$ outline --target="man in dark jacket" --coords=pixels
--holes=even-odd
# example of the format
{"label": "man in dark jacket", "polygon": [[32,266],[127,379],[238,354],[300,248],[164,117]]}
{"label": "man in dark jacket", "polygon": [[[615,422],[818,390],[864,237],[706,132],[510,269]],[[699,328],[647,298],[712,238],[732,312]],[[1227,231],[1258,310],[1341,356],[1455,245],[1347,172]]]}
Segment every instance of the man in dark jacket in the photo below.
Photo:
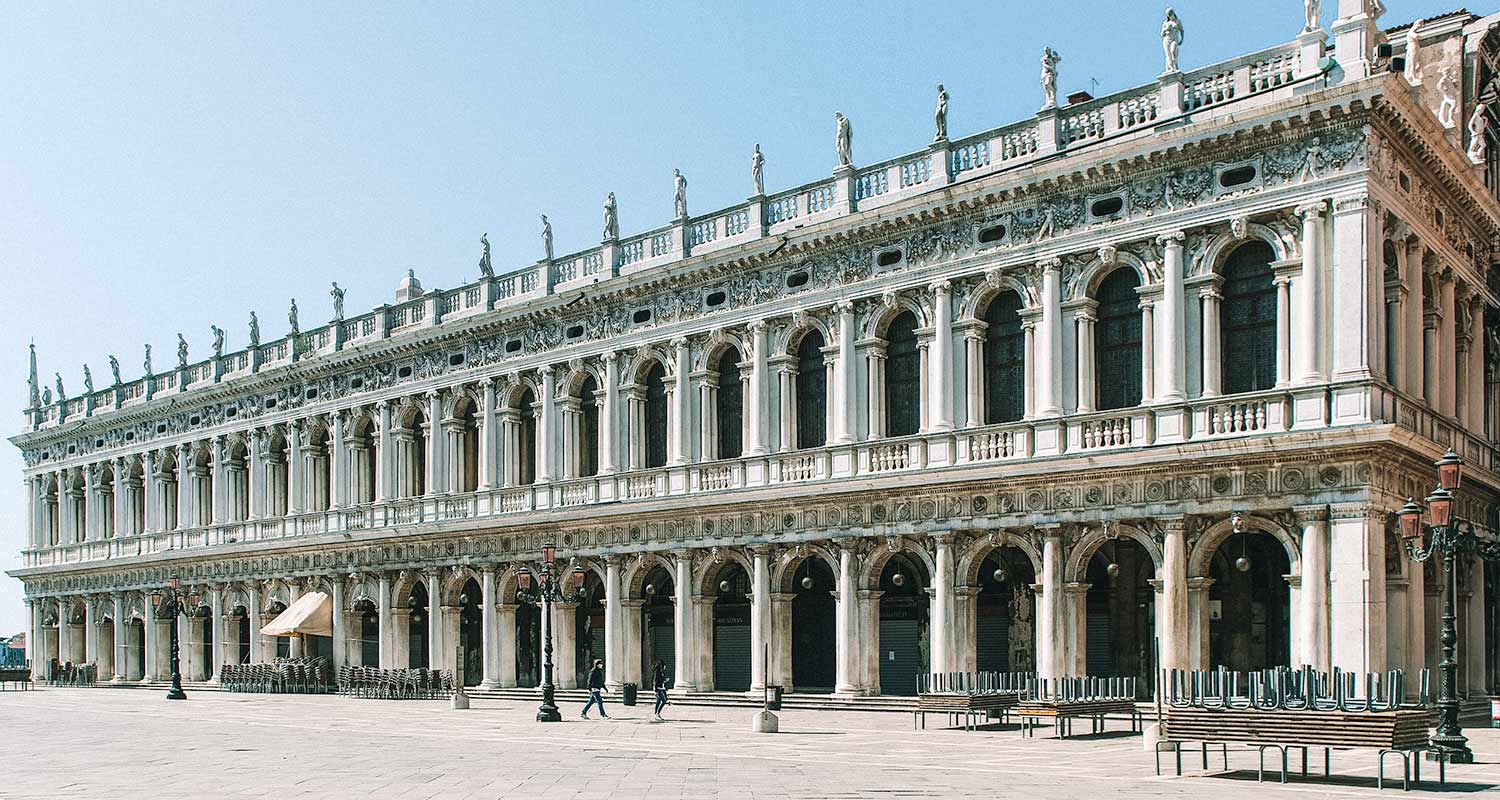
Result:
{"label": "man in dark jacket", "polygon": [[600,715],[603,719],[609,719],[603,704],[602,694],[605,687],[604,666],[602,659],[595,659],[588,677],[588,686],[590,699],[583,709],[581,717],[588,720],[588,710],[597,704]]}
{"label": "man in dark jacket", "polygon": [[654,716],[657,721],[664,721],[661,715],[661,711],[667,703],[667,685],[668,681],[665,664],[658,658],[653,665],[653,687],[655,695],[655,703]]}

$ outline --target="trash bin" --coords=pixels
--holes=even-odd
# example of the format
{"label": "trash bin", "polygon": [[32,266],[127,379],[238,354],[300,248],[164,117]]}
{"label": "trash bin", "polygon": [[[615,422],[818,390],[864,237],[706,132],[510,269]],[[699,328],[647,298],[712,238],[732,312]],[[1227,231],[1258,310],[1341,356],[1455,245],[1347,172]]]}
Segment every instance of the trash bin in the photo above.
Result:
{"label": "trash bin", "polygon": [[777,685],[767,686],[768,695],[767,704],[768,710],[777,711],[782,709],[783,686]]}
{"label": "trash bin", "polygon": [[623,705],[628,706],[635,706],[637,703],[638,689],[638,684],[634,683],[625,683],[622,688],[623,690]]}

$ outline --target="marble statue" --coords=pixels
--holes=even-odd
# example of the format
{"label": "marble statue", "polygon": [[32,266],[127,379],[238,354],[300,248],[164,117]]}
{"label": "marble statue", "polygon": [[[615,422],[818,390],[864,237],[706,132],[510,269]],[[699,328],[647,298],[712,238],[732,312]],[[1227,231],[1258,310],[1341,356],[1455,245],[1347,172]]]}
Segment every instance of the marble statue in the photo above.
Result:
{"label": "marble statue", "polygon": [[188,359],[188,345],[183,335],[180,332],[177,334],[178,338],[177,350],[178,368],[182,369],[187,367]]}
{"label": "marble statue", "polygon": [[1042,70],[1040,78],[1045,97],[1043,109],[1055,108],[1057,104],[1057,65],[1062,60],[1060,55],[1049,47],[1045,47],[1041,59]]}
{"label": "marble statue", "polygon": [[290,325],[291,335],[295,336],[300,332],[298,320],[298,308],[295,298],[292,298],[288,315],[288,320]]}
{"label": "marble statue", "polygon": [[763,172],[764,158],[758,143],[754,145],[754,152],[752,158],[751,174],[753,186],[753,192],[754,196],[764,196],[763,179]]}
{"label": "marble statue", "polygon": [[148,342],[145,346],[144,367],[145,374],[148,378],[153,374],[152,361],[152,350],[151,346]]}
{"label": "marble statue", "polygon": [[1453,67],[1445,66],[1442,71],[1436,87],[1441,99],[1437,114],[1438,121],[1446,128],[1454,128],[1456,123],[1455,119],[1458,108],[1456,93],[1456,82]]}
{"label": "marble statue", "polygon": [[118,359],[111,353],[108,358],[110,368],[112,375],[113,385],[118,387],[122,382],[120,372],[120,367]]}
{"label": "marble statue", "polygon": [[687,183],[679,169],[674,169],[674,219],[684,219],[688,218],[686,189]]}
{"label": "marble statue", "polygon": [[847,167],[852,166],[852,127],[849,120],[840,112],[836,112],[836,149],[840,167]]}
{"label": "marble statue", "polygon": [[53,401],[51,388],[43,388],[40,398],[40,403],[44,406],[51,405]]}
{"label": "marble statue", "polygon": [[1409,84],[1418,85],[1421,81],[1420,46],[1419,40],[1421,24],[1421,20],[1417,20],[1410,25],[1404,38],[1405,46],[1404,56],[1405,60],[1403,75]]}
{"label": "marble statue", "polygon": [[487,237],[487,233],[481,235],[482,254],[478,265],[482,277],[488,279],[494,278],[494,274],[491,257],[491,249]]}
{"label": "marble statue", "polygon": [[551,261],[554,256],[554,239],[552,227],[547,215],[541,215],[542,229],[542,240],[545,260]]}
{"label": "marble statue", "polygon": [[345,290],[338,285],[337,282],[332,282],[332,287],[330,293],[333,301],[334,309],[334,317],[335,321],[342,321],[344,318],[344,308]]}
{"label": "marble statue", "polygon": [[1161,33],[1164,51],[1165,63],[1164,73],[1173,73],[1179,71],[1179,50],[1184,38],[1184,27],[1173,9],[1167,7]]}
{"label": "marble statue", "polygon": [[224,330],[215,325],[211,325],[211,329],[213,337],[213,350],[215,359],[222,359],[223,355],[225,334]]}
{"label": "marble statue", "polygon": [[65,402],[66,398],[62,380],[59,373],[55,373],[56,400],[59,404]]}
{"label": "marble statue", "polygon": [[603,208],[603,239],[607,241],[619,238],[619,232],[616,198],[614,193],[610,191]]}
{"label": "marble statue", "polygon": [[1468,120],[1467,128],[1470,139],[1467,155],[1472,164],[1481,165],[1485,163],[1487,152],[1487,144],[1486,137],[1488,125],[1488,118],[1485,105],[1478,105]]}
{"label": "marble statue", "polygon": [[1304,32],[1312,32],[1321,29],[1321,0],[1304,0],[1304,5],[1305,21]]}
{"label": "marble statue", "polygon": [[251,348],[259,347],[260,342],[260,332],[258,320],[256,313],[253,310],[250,314],[249,327],[249,342]]}
{"label": "marble statue", "polygon": [[948,94],[943,85],[939,84],[937,88],[937,105],[934,113],[935,131],[934,142],[942,141],[948,138],[947,126],[948,106]]}
{"label": "marble statue", "polygon": [[83,379],[85,395],[92,395],[95,391],[90,367],[85,363],[83,366]]}

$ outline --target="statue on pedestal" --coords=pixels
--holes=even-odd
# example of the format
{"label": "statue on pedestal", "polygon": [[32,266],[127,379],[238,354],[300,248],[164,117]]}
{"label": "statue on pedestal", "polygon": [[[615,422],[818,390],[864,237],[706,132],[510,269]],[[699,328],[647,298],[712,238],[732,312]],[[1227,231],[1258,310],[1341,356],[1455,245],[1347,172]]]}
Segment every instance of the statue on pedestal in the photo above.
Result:
{"label": "statue on pedestal", "polygon": [[177,357],[178,361],[178,368],[183,369],[187,367],[188,359],[188,345],[182,333],[178,333]]}
{"label": "statue on pedestal", "polygon": [[260,346],[260,332],[258,320],[256,313],[253,310],[250,314],[249,327],[249,342],[252,349]]}
{"label": "statue on pedestal", "polygon": [[1321,27],[1321,0],[1304,0],[1304,6],[1305,20],[1304,33],[1318,31]]}
{"label": "statue on pedestal", "polygon": [[1180,20],[1171,7],[1166,9],[1166,14],[1161,33],[1164,51],[1165,63],[1164,73],[1173,73],[1179,71],[1179,50],[1184,37],[1184,29]]}
{"label": "statue on pedestal", "polygon": [[481,258],[478,265],[483,278],[490,279],[494,278],[494,273],[491,258],[491,252],[490,245],[487,238],[487,232],[481,236],[482,252]]}
{"label": "statue on pedestal", "polygon": [[619,232],[616,198],[614,193],[610,191],[603,208],[603,239],[607,241],[619,238]]}
{"label": "statue on pedestal", "polygon": [[55,373],[56,401],[60,404],[66,401],[66,397],[62,380],[59,373]]}
{"label": "statue on pedestal", "polygon": [[840,167],[852,167],[852,127],[849,120],[840,112],[836,112],[836,149]]}
{"label": "statue on pedestal", "polygon": [[117,358],[111,354],[108,358],[110,369],[112,374],[113,386],[119,386],[122,382],[120,372],[120,366]]}
{"label": "statue on pedestal", "polygon": [[225,334],[224,330],[215,325],[211,325],[211,329],[213,337],[213,346],[214,356],[215,360],[222,359],[223,355]]}
{"label": "statue on pedestal", "polygon": [[1045,47],[1041,59],[1042,70],[1040,78],[1045,97],[1043,110],[1055,108],[1057,104],[1057,65],[1062,60],[1060,55],[1049,47]]}
{"label": "statue on pedestal", "polygon": [[295,298],[292,298],[288,315],[288,320],[290,325],[291,333],[294,337],[300,333],[298,318],[298,308]]}
{"label": "statue on pedestal", "polygon": [[144,366],[145,376],[149,378],[153,374],[152,363],[152,350],[151,346],[148,342],[145,346]]}
{"label": "statue on pedestal", "polygon": [[939,84],[937,88],[937,105],[934,113],[935,129],[934,142],[946,140],[948,136],[947,127],[948,105],[948,95],[943,85]]}
{"label": "statue on pedestal", "polygon": [[1405,49],[1404,56],[1405,62],[1403,76],[1410,85],[1417,85],[1421,83],[1420,45],[1419,41],[1421,24],[1421,20],[1417,20],[1410,25],[1404,37]]}
{"label": "statue on pedestal", "polygon": [[342,321],[344,318],[344,306],[345,290],[340,287],[335,280],[332,284],[330,293],[333,301],[334,309],[334,321]]}
{"label": "statue on pedestal", "polygon": [[752,158],[751,174],[753,186],[753,192],[754,196],[764,196],[763,179],[763,172],[764,158],[757,142],[754,146],[754,152]]}
{"label": "statue on pedestal", "polygon": [[686,191],[687,183],[684,177],[678,169],[674,169],[674,219],[681,220],[688,218]]}
{"label": "statue on pedestal", "polygon": [[91,395],[95,392],[94,388],[92,376],[89,366],[86,363],[83,367],[83,377],[85,393],[85,396]]}
{"label": "statue on pedestal", "polygon": [[1440,105],[1437,111],[1437,117],[1440,123],[1446,128],[1453,128],[1457,124],[1455,119],[1458,108],[1454,71],[1451,66],[1444,66],[1436,88],[1441,97]]}
{"label": "statue on pedestal", "polygon": [[1488,119],[1485,106],[1481,104],[1476,107],[1467,124],[1467,128],[1470,139],[1467,155],[1472,164],[1481,165],[1485,163],[1487,152],[1487,144],[1486,137],[1488,125]]}
{"label": "statue on pedestal", "polygon": [[548,261],[553,260],[554,254],[554,245],[553,230],[547,215],[541,215],[542,227],[542,237],[544,253],[544,259]]}

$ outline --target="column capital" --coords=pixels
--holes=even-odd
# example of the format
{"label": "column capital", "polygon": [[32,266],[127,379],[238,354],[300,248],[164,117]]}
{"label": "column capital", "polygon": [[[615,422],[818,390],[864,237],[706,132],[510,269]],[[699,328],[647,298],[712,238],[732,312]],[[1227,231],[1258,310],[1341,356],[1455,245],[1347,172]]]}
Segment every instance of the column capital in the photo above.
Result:
{"label": "column capital", "polygon": [[943,294],[947,294],[951,289],[951,281],[945,278],[931,282],[928,287],[936,293]]}
{"label": "column capital", "polygon": [[950,531],[944,531],[942,532],[933,532],[930,536],[934,543],[938,545],[952,546],[956,535]]}
{"label": "column capital", "polygon": [[538,375],[545,379],[554,375],[554,368],[550,365],[544,365],[537,368],[536,371]]}
{"label": "column capital", "polygon": [[1328,201],[1319,199],[1315,201],[1298,205],[1294,210],[1297,216],[1305,219],[1320,217],[1327,212],[1328,206]]}
{"label": "column capital", "polygon": [[671,340],[671,346],[675,349],[680,351],[686,349],[689,343],[686,337],[679,336]]}
{"label": "column capital", "polygon": [[757,319],[747,325],[747,330],[751,333],[757,335],[764,333],[767,328],[765,321]]}
{"label": "column capital", "polygon": [[1062,264],[1061,260],[1058,256],[1038,261],[1037,266],[1045,272],[1060,272]]}
{"label": "column capital", "polygon": [[1374,521],[1384,521],[1387,516],[1387,512],[1372,504],[1365,502],[1334,504],[1329,507],[1329,518],[1335,520],[1363,519]]}
{"label": "column capital", "polygon": [[1093,584],[1086,582],[1069,582],[1063,584],[1062,587],[1065,593],[1071,595],[1082,595],[1087,593]]}
{"label": "column capital", "polygon": [[1156,237],[1157,244],[1166,247],[1180,247],[1184,244],[1186,235],[1183,230],[1178,230],[1162,234]]}
{"label": "column capital", "polygon": [[1303,506],[1293,506],[1292,512],[1297,522],[1301,524],[1307,524],[1312,522],[1325,521],[1329,520],[1329,507],[1325,505],[1305,505]]}
{"label": "column capital", "polygon": [[852,314],[854,310],[854,306],[853,302],[847,299],[843,299],[834,304],[833,309],[836,312],[840,314]]}
{"label": "column capital", "polygon": [[1187,579],[1187,586],[1190,592],[1206,592],[1215,582],[1213,578],[1205,577],[1191,577]]}

